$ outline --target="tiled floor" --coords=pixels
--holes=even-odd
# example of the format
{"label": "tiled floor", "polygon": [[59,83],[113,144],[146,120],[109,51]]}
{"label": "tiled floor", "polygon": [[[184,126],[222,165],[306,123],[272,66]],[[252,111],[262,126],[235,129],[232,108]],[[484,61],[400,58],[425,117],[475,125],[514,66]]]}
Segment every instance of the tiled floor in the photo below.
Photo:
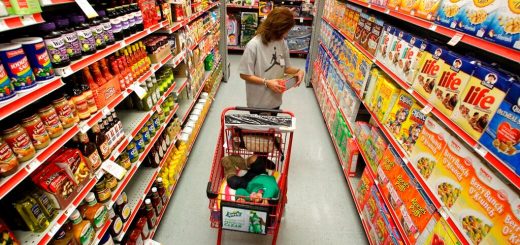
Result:
{"label": "tiled floor", "polygon": [[[288,200],[285,217],[281,226],[277,244],[367,244],[367,240],[336,156],[334,149],[312,90],[303,86],[289,91],[284,96],[283,109],[293,111],[297,118],[297,128],[294,139],[289,177]],[[229,56],[231,64],[231,77],[229,83],[223,83],[201,132],[167,211],[154,240],[166,244],[216,244],[217,230],[210,228],[208,202],[206,195],[206,188],[220,123],[220,113],[226,106],[245,105],[245,90],[244,81],[239,78],[236,69],[240,56]],[[223,244],[270,244],[272,236],[253,235],[245,233],[224,231]],[[293,63],[304,69],[305,60],[292,58]]]}

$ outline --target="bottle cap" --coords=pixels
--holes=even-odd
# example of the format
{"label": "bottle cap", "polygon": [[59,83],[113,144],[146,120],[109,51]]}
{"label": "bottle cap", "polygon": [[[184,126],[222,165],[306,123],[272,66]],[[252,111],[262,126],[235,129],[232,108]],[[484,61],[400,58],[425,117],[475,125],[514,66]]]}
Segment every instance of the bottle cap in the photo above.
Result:
{"label": "bottle cap", "polygon": [[85,198],[86,203],[87,202],[91,202],[95,200],[95,196],[93,192],[89,192]]}
{"label": "bottle cap", "polygon": [[151,192],[152,190],[152,194],[153,193],[157,192],[157,188],[156,187],[152,187]]}
{"label": "bottle cap", "polygon": [[162,183],[163,181],[162,177],[158,177],[156,181],[158,182],[156,183]]}
{"label": "bottle cap", "polygon": [[65,28],[69,26],[69,20],[67,19],[57,19],[55,22],[56,26],[59,28]]}
{"label": "bottle cap", "polygon": [[117,206],[118,205],[122,205],[124,202],[121,196],[119,196],[116,201]]}
{"label": "bottle cap", "polygon": [[149,199],[145,199],[145,203],[146,205],[150,205],[151,204],[151,200]]}
{"label": "bottle cap", "polygon": [[106,14],[105,10],[98,10],[97,12],[100,18],[101,17],[102,18],[106,16]]}
{"label": "bottle cap", "polygon": [[84,23],[85,22],[85,18],[83,16],[77,15],[76,16],[72,16],[71,19],[72,22],[76,24]]}
{"label": "bottle cap", "polygon": [[76,211],[75,209],[69,219],[73,221],[80,218],[80,214],[78,210],[76,208]]}
{"label": "bottle cap", "polygon": [[56,25],[52,22],[48,22],[40,24],[39,29],[43,31],[54,31],[56,29]]}

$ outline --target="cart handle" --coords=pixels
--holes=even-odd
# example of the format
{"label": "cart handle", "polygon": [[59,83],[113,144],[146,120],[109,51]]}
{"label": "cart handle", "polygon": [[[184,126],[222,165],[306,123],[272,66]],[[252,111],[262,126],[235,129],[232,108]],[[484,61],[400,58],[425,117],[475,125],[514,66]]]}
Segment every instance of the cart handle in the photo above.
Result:
{"label": "cart handle", "polygon": [[260,113],[264,112],[275,113],[282,113],[290,115],[292,117],[294,117],[294,115],[292,112],[276,109],[266,109],[262,108],[246,107],[237,106],[235,107],[228,108],[224,111],[233,110],[246,111]]}

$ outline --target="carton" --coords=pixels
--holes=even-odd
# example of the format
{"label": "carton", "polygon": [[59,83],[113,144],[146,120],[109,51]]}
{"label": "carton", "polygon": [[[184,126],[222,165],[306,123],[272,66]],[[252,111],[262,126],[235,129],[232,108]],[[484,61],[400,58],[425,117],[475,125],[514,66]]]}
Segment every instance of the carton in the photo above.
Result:
{"label": "carton", "polygon": [[455,29],[457,25],[457,20],[456,18],[458,14],[462,11],[464,5],[469,3],[469,2],[473,0],[446,0],[441,2],[441,4],[438,10],[437,15],[435,19],[435,23],[437,23],[437,24]]}
{"label": "carton", "polygon": [[368,108],[366,109],[370,109],[372,108],[372,104],[373,98],[375,95],[375,90],[377,85],[377,81],[379,77],[379,76],[383,76],[382,71],[381,71],[377,68],[372,68],[370,71],[369,76],[367,80],[366,92],[364,94],[360,94],[360,96],[364,99],[365,103]]}
{"label": "carton", "polygon": [[414,73],[415,75],[415,70],[418,65],[418,54],[427,46],[423,44],[425,41],[416,37],[417,36],[407,33],[406,32],[398,45],[403,45],[399,47],[400,51],[397,64],[394,68],[394,71],[399,78],[407,83],[411,84]]}
{"label": "carton", "polygon": [[487,26],[487,30],[484,36],[484,39],[490,41],[518,50],[520,49],[520,27],[518,24],[520,20],[518,4],[515,5],[515,0],[505,0],[501,1],[495,1],[500,5],[496,11],[495,18]]}
{"label": "carton", "polygon": [[421,60],[417,68],[412,85],[413,89],[418,93],[424,98],[428,99],[432,94],[435,83],[441,73],[441,69],[444,63],[444,61],[441,57],[442,54],[447,51],[443,48],[434,44],[429,43],[426,51],[428,52],[423,52],[422,54]]}
{"label": "carton", "polygon": [[388,67],[390,67],[392,63],[397,45],[402,37],[402,34],[400,38],[398,33],[402,33],[402,31],[394,27],[393,26],[391,31],[387,32],[388,36],[388,46],[386,49],[386,54],[381,53],[381,57],[380,61]]}
{"label": "carton", "polygon": [[437,80],[435,81],[435,85],[432,93],[429,99],[435,107],[441,112],[448,117],[451,115],[454,109],[458,104],[460,100],[460,95],[470,79],[476,66],[475,66],[474,62],[453,52],[444,52],[441,57],[444,61],[444,62]]}
{"label": "carton", "polygon": [[417,244],[446,244],[463,245],[458,239],[455,233],[451,228],[447,221],[439,215],[435,215],[435,222],[430,223],[433,227],[429,227],[422,232],[421,236],[417,240]]}
{"label": "carton", "polygon": [[379,39],[380,41],[377,47],[378,47],[375,56],[377,60],[383,61],[388,58],[387,57],[390,50],[390,46],[392,42],[393,34],[395,30],[393,26],[386,24],[383,27],[382,33],[380,38]]}
{"label": "carton", "polygon": [[400,4],[401,6],[401,0],[388,0],[387,5],[388,9],[398,11],[399,9]]}
{"label": "carton", "polygon": [[345,33],[348,39],[350,40],[354,40],[354,37],[355,35],[362,10],[360,7],[349,5],[351,10],[349,13],[351,14],[351,17],[349,17],[350,22],[347,26],[347,32]]}
{"label": "carton", "polygon": [[388,130],[393,134],[395,138],[399,138],[401,131],[401,126],[407,119],[411,109],[414,103],[413,97],[406,91],[402,90],[399,94],[396,102],[386,117],[383,121],[383,123]]}
{"label": "carton", "polygon": [[26,15],[43,12],[42,11],[38,0],[3,0],[5,7],[6,8],[9,15]]}
{"label": "carton", "polygon": [[520,95],[520,83],[514,83],[505,98],[500,105],[497,111],[479,141],[492,153],[503,161],[520,176]]}
{"label": "carton", "polygon": [[369,19],[368,15],[364,13],[361,13],[357,25],[354,37],[354,41],[358,43],[362,46],[366,45],[367,39],[371,29],[372,23]]}
{"label": "carton", "polygon": [[406,34],[406,32],[399,30],[396,29],[394,32],[394,37],[392,41],[391,47],[386,65],[388,68],[394,72],[396,72],[399,63],[400,55],[403,49],[403,48],[407,47],[408,43],[404,38]]}
{"label": "carton", "polygon": [[399,7],[399,12],[401,12],[405,14],[414,15],[419,3],[422,0],[401,0],[400,9]]}
{"label": "carton", "polygon": [[424,123],[428,117],[421,112],[422,107],[415,101],[414,101],[407,118],[402,124],[400,134],[397,138],[403,148],[407,154],[410,154],[412,151],[422,130]]}
{"label": "carton", "polygon": [[428,20],[433,20],[435,17],[437,13],[442,0],[422,0],[417,4],[417,8],[415,12],[415,16],[421,18]]}
{"label": "carton", "polygon": [[381,34],[383,30],[383,24],[384,24],[383,20],[377,18],[370,22],[372,23],[370,32],[369,32],[366,44],[363,44],[363,46],[370,54],[375,55]]}
{"label": "carton", "polygon": [[499,71],[483,66],[477,66],[473,75],[461,95],[461,100],[454,110],[450,118],[469,134],[473,139],[478,140],[486,128],[489,122],[502,102],[511,85],[511,81],[515,81],[512,77]]}
{"label": "carton", "polygon": [[368,74],[373,64],[372,60],[371,60],[357,49],[355,49],[355,53],[357,57],[357,62],[354,67],[355,68],[351,70],[353,74],[353,78],[349,80],[352,81],[351,84],[352,89],[357,93],[359,93],[363,90],[366,85]]}
{"label": "carton", "polygon": [[389,112],[393,106],[395,102],[400,91],[396,84],[389,79],[383,79],[383,81],[377,81],[382,83],[380,87],[376,97],[375,97],[373,113],[375,113],[378,120],[383,122],[383,120]]}
{"label": "carton", "polygon": [[506,2],[502,0],[487,0],[483,1],[481,0],[479,1],[466,1],[462,8],[458,13],[456,17],[457,24],[455,28],[456,29],[474,36],[483,37],[491,23],[493,22],[496,17],[500,2]]}
{"label": "carton", "polygon": [[360,208],[364,208],[365,204],[371,195],[371,187],[373,186],[374,182],[374,181],[370,176],[368,172],[369,171],[364,171],[357,186],[355,190],[355,197],[357,201],[360,206]]}

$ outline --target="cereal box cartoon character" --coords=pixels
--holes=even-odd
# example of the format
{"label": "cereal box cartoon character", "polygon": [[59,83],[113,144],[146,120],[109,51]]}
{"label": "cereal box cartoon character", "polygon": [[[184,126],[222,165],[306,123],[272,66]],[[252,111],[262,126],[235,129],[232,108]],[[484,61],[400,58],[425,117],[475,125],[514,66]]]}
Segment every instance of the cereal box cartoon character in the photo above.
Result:
{"label": "cereal box cartoon character", "polygon": [[402,125],[408,117],[411,108],[414,103],[413,97],[406,91],[402,90],[398,96],[397,100],[387,117],[383,122],[388,129],[394,136],[394,137],[398,138]]}
{"label": "cereal box cartoon character", "polygon": [[500,5],[496,11],[496,15],[492,22],[488,26],[486,34],[484,35],[484,39],[501,44],[502,45],[513,48],[520,51],[520,5],[518,0],[503,0],[501,1],[496,1]]}
{"label": "cereal box cartoon character", "polygon": [[503,101],[500,105],[495,115],[491,120],[488,127],[485,132],[479,140],[485,147],[511,167],[516,173],[520,175],[520,83],[514,83]]}
{"label": "cereal box cartoon character", "polygon": [[458,13],[456,17],[457,22],[456,29],[474,36],[483,37],[491,23],[493,22],[496,16],[499,5],[499,2],[505,2],[502,0],[471,0],[462,5],[462,9]]}
{"label": "cereal box cartoon character", "polygon": [[435,82],[432,95],[429,99],[435,107],[441,112],[448,117],[450,116],[460,100],[460,95],[472,76],[475,66],[474,62],[453,52],[444,52],[442,55],[442,59],[444,60],[444,64],[441,68],[440,74]]}
{"label": "cereal box cartoon character", "polygon": [[423,127],[424,123],[428,117],[421,112],[422,107],[415,100],[414,103],[410,109],[410,113],[406,119],[403,123],[401,129],[397,138],[407,154],[411,153],[418,139]]}
{"label": "cereal box cartoon character", "polygon": [[440,56],[445,52],[444,48],[434,44],[430,43],[429,44],[426,50],[428,52],[423,52],[421,60],[417,68],[412,85],[415,91],[427,99],[431,96],[436,81],[441,73],[441,69],[444,64],[444,60]]}
{"label": "cereal box cartoon character", "polygon": [[511,86],[511,82],[515,80],[510,76],[502,72],[483,66],[477,66],[473,75],[461,95],[461,100],[454,110],[450,118],[469,134],[473,139],[478,140],[483,133]]}
{"label": "cereal box cartoon character", "polygon": [[473,0],[446,0],[441,2],[441,4],[438,10],[436,18],[435,17],[435,22],[440,25],[448,27],[455,29],[457,25],[457,21],[456,17],[459,13],[464,5],[468,3]]}

